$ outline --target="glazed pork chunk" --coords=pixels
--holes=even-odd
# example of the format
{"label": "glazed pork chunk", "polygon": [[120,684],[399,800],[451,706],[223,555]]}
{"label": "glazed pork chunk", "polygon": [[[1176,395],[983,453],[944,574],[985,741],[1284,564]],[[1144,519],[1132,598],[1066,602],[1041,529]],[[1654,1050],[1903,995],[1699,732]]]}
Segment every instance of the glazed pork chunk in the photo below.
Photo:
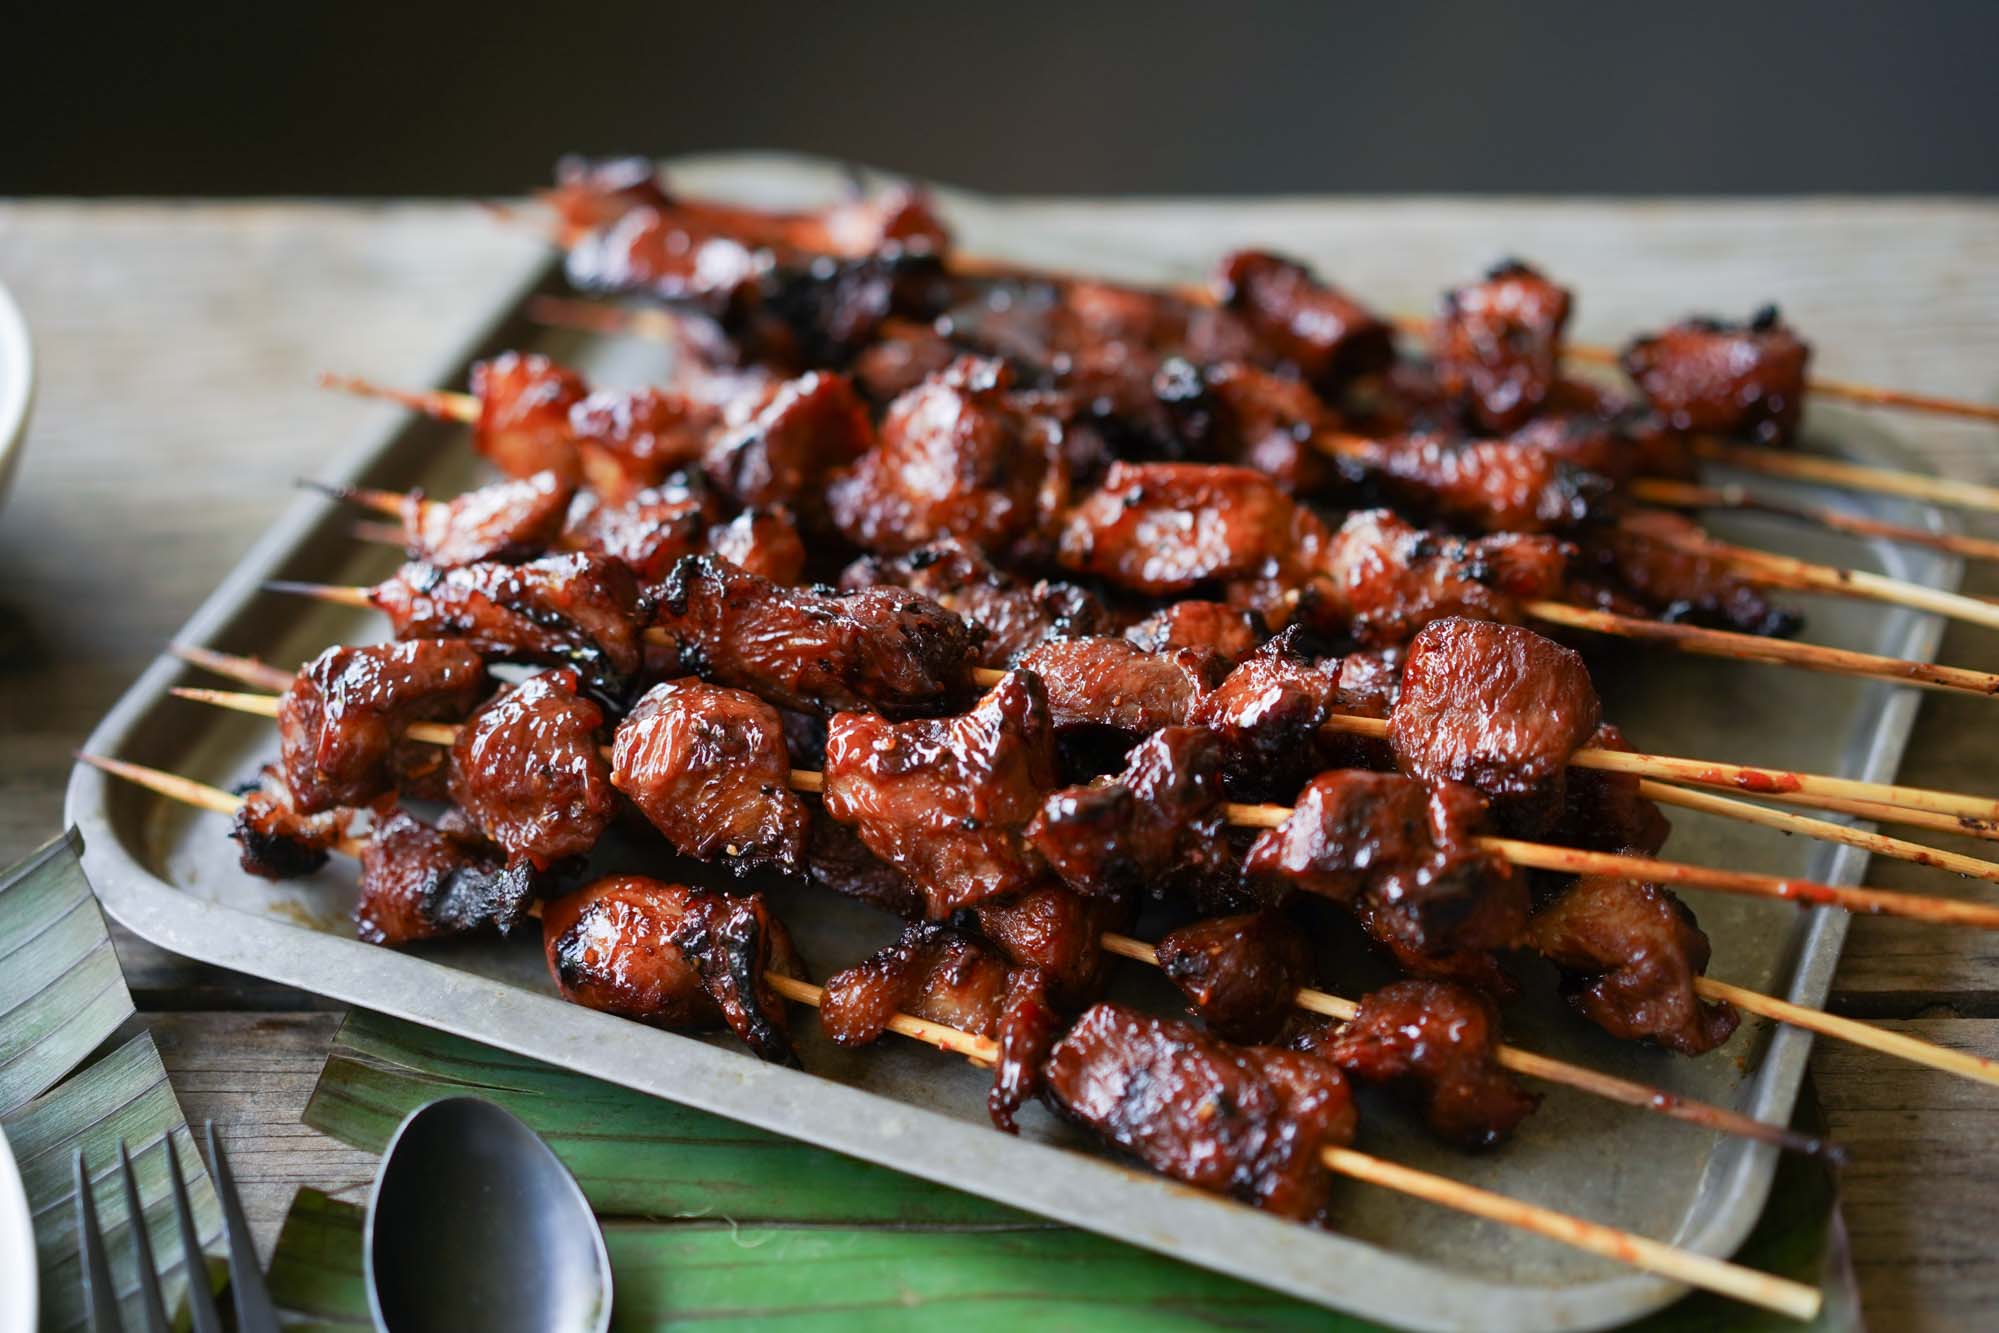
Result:
{"label": "glazed pork chunk", "polygon": [[410,560],[445,568],[488,561],[514,563],[539,557],[558,541],[564,527],[576,487],[552,470],[472,489],[447,502],[429,501],[419,489],[405,495],[402,512],[406,552]]}
{"label": "glazed pork chunk", "polygon": [[986,632],[978,665],[994,668],[1012,667],[1027,651],[1047,642],[1114,633],[1114,619],[1099,597],[1074,583],[1041,579],[1030,582],[1019,580],[993,566],[980,551],[956,538],[946,538],[894,557],[864,557],[850,565],[841,577],[841,587],[851,590],[887,585],[907,588],[951,609]]}
{"label": "glazed pork chunk", "polygon": [[1431,328],[1431,352],[1441,389],[1479,429],[1501,433],[1513,430],[1540,411],[1557,379],[1563,334],[1572,307],[1569,293],[1523,262],[1508,260],[1490,270],[1483,281],[1447,292],[1440,315]]}
{"label": "glazed pork chunk", "polygon": [[1182,600],[1171,602],[1124,631],[1126,638],[1147,652],[1162,653],[1184,648],[1205,648],[1233,667],[1254,651],[1267,637],[1265,625],[1256,613],[1216,601]]}
{"label": "glazed pork chunk", "polygon": [[952,612],[910,591],[891,587],[870,588],[846,594],[778,585],[716,557],[695,557],[680,562],[655,595],[654,627],[671,640],[679,668],[719,684],[745,689],[781,707],[821,714],[864,709],[900,716],[946,709],[969,697],[980,634]]}
{"label": "glazed pork chunk", "polygon": [[1500,823],[1523,836],[1537,836],[1561,816],[1570,755],[1589,741],[1601,720],[1601,706],[1581,657],[1572,650],[1521,627],[1451,617],[1426,626],[1410,644],[1402,667],[1400,691],[1389,719],[1389,737],[1401,771],[1426,783],[1455,782],[1469,785],[1487,796]]}
{"label": "glazed pork chunk", "polygon": [[1394,360],[1393,329],[1343,292],[1319,280],[1302,264],[1265,252],[1242,250],[1225,255],[1211,284],[1222,306],[1242,318],[1260,345],[1276,361],[1291,368],[1304,379],[1329,390],[1337,390],[1357,376],[1383,370]]}
{"label": "glazed pork chunk", "polygon": [[525,478],[549,470],[571,484],[580,478],[581,470],[570,424],[570,410],[588,396],[588,387],[581,376],[540,355],[511,352],[473,366],[470,388],[480,407],[473,438],[474,448],[510,477]]}
{"label": "glazed pork chunk", "polygon": [[681,558],[703,552],[709,529],[718,516],[718,508],[704,485],[688,485],[675,480],[611,500],[586,492],[571,509],[561,541],[565,549],[608,557],[625,564],[641,582],[652,583],[664,578]]}
{"label": "glazed pork chunk", "polygon": [[1200,696],[1187,719],[1220,741],[1223,771],[1230,796],[1241,801],[1288,800],[1307,778],[1324,766],[1321,728],[1340,699],[1340,666],[1337,661],[1319,662],[1306,655],[1295,631],[1288,630],[1262,646],[1226,676],[1218,686]]}
{"label": "glazed pork chunk", "polygon": [[1294,1220],[1316,1220],[1330,1199],[1333,1177],[1321,1159],[1322,1148],[1350,1143],[1357,1122],[1350,1091],[1337,1066],[1316,1056],[1271,1047],[1234,1047],[1187,1023],[1157,1018],[1119,1005],[1102,1002],[1089,1010],[1055,1048],[1047,1066],[1045,1098],[1056,1111],[1152,1169],[1186,1185],[1227,1196]]}
{"label": "glazed pork chunk", "polygon": [[1063,567],[1151,597],[1179,596],[1206,585],[1272,577],[1291,583],[1315,565],[1327,538],[1323,525],[1310,511],[1299,506],[1267,475],[1248,468],[1208,464],[1113,463],[1100,486],[1072,510],[1062,532],[1059,557]]}
{"label": "glazed pork chunk", "polygon": [[749,692],[684,678],[659,684],[643,695],[617,729],[610,780],[682,854],[704,860],[724,857],[739,874],[765,867],[790,875],[804,871],[810,815],[802,800],[789,788],[791,761],[778,711]]}
{"label": "glazed pork chunk", "polygon": [[769,973],[797,978],[803,973],[786,930],[758,894],[738,898],[637,876],[611,876],[549,903],[543,914],[543,945],[554,981],[565,999],[665,1029],[694,1030],[726,1025],[762,1060],[795,1065],[784,1001],[767,983]]}
{"label": "glazed pork chunk", "polygon": [[358,936],[365,942],[394,946],[492,931],[504,935],[527,920],[537,884],[530,866],[462,827],[434,827],[399,809],[375,824],[362,852],[359,900],[355,915]]}
{"label": "glazed pork chunk", "polygon": [[362,647],[332,647],[301,669],[278,707],[278,724],[284,784],[298,813],[308,815],[371,804],[412,778],[439,769],[443,755],[434,747],[405,742],[401,732],[414,721],[458,720],[473,708],[490,685],[483,660],[472,645],[452,640],[417,638],[400,643]]}
{"label": "glazed pork chunk", "polygon": [[1123,638],[1106,636],[1060,640],[1043,644],[1021,655],[1018,667],[1035,672],[1044,683],[1057,729],[1102,728],[1141,736],[1186,722],[1200,700],[1223,681],[1227,665],[1211,651],[1197,648],[1177,649],[1162,653],[1149,652]]}
{"label": "glazed pork chunk", "polygon": [[1024,890],[1040,877],[1044,869],[1021,833],[1055,783],[1052,719],[1043,687],[1034,674],[1010,671],[964,715],[895,723],[873,713],[837,713],[829,724],[823,785],[825,814],[851,827],[872,852],[907,875],[926,895],[928,916],[940,920],[959,908]]}
{"label": "glazed pork chunk", "polygon": [[249,874],[275,881],[312,875],[328,861],[331,848],[346,836],[353,812],[341,807],[310,815],[298,812],[279,768],[266,766],[255,783],[242,792],[244,799],[233,820],[229,836],[240,845],[239,865]]}
{"label": "glazed pork chunk", "polygon": [[1049,795],[1026,829],[1025,838],[1060,878],[1080,894],[1127,900],[1141,891],[1156,891],[1217,877],[1233,868],[1225,835],[1222,743],[1212,732],[1196,727],[1168,726],[1131,749],[1122,773],[1087,784],[1065,788]]}
{"label": "glazed pork chunk", "polygon": [[1295,1013],[1294,996],[1313,981],[1314,959],[1310,944],[1303,932],[1283,913],[1268,909],[1247,914],[1203,919],[1169,932],[1156,947],[1162,968],[1209,1030],[1229,1041],[1250,1043],[1274,1040]]}
{"label": "glazed pork chunk", "polygon": [[601,706],[579,695],[580,682],[574,671],[545,671],[496,696],[468,719],[451,750],[450,789],[452,800],[486,837],[504,849],[510,858],[525,859],[539,871],[590,852],[617,811],[617,795],[598,738],[606,720]]}
{"label": "glazed pork chunk", "polygon": [[1687,319],[1656,334],[1635,340],[1622,354],[1621,364],[1655,410],[1676,430],[1742,437],[1770,444],[1785,444],[1793,439],[1804,404],[1810,349],[1782,319],[1776,307],[1768,305],[1743,324],[1709,318]]}
{"label": "glazed pork chunk", "polygon": [[831,472],[856,460],[875,444],[875,433],[866,408],[844,375],[813,372],[779,385],[752,415],[716,435],[703,452],[702,465],[714,487],[744,506],[787,505],[818,518],[824,481]]}

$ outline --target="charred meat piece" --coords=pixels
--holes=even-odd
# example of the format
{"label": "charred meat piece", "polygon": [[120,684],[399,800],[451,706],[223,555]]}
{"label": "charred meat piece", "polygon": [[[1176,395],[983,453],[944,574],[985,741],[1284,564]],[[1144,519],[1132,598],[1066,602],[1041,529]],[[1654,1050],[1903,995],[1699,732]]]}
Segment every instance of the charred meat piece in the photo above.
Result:
{"label": "charred meat piece", "polygon": [[1211,652],[1232,667],[1252,653],[1267,637],[1260,615],[1218,601],[1182,600],[1166,605],[1124,631],[1124,637],[1148,653],[1164,653],[1183,648],[1202,648]]}
{"label": "charred meat piece", "polygon": [[1289,631],[1265,644],[1227,675],[1215,689],[1200,698],[1188,720],[1212,733],[1221,741],[1225,776],[1231,796],[1241,801],[1287,800],[1308,777],[1324,766],[1320,730],[1338,700],[1338,664],[1315,664],[1300,651],[1297,632]]}
{"label": "charred meat piece", "polygon": [[1479,948],[1456,949],[1438,953],[1426,952],[1427,940],[1409,934],[1405,920],[1389,912],[1378,910],[1366,899],[1356,902],[1356,919],[1377,949],[1409,976],[1464,985],[1501,1003],[1510,1003],[1521,995],[1521,986],[1492,950]]}
{"label": "charred meat piece", "polygon": [[1384,369],[1394,360],[1393,329],[1338,289],[1315,278],[1303,264],[1268,253],[1244,250],[1225,255],[1212,284],[1222,306],[1238,314],[1273,358],[1294,368],[1304,378],[1329,390],[1341,387],[1355,377]]}
{"label": "charred meat piece", "polygon": [[1680,1054],[1701,1055],[1725,1042],[1738,1025],[1738,1014],[1729,1004],[1704,1002],[1694,990],[1694,979],[1706,971],[1710,945],[1688,908],[1665,887],[1617,878],[1586,875],[1535,914],[1529,924],[1529,944],[1563,971],[1567,998],[1578,1011],[1616,1037],[1637,1040],[1649,1039]]}
{"label": "charred meat piece", "polygon": [[510,660],[576,668],[591,687],[615,696],[641,664],[638,619],[638,590],[631,572],[623,563],[599,555],[571,554],[547,557],[519,566],[483,563],[446,570],[410,563],[372,592],[372,602],[390,618],[398,638],[460,639],[481,653]]}
{"label": "charred meat piece", "polygon": [[451,750],[450,787],[452,801],[512,858],[525,858],[540,871],[591,850],[617,811],[616,792],[597,737],[606,719],[599,705],[578,695],[579,679],[569,670],[540,673],[489,701],[463,725]]}
{"label": "charred meat piece", "polygon": [[1570,294],[1530,267],[1517,261],[1505,261],[1488,272],[1484,281],[1449,291],[1431,333],[1431,350],[1441,388],[1479,428],[1496,433],[1514,430],[1539,411],[1557,378],[1563,334],[1570,312]]}
{"label": "charred meat piece", "polygon": [[782,585],[797,584],[804,572],[808,554],[797,524],[787,509],[779,508],[745,510],[729,522],[708,532],[707,546],[712,553],[750,573]]}
{"label": "charred meat piece", "polygon": [[1417,529],[1385,509],[1353,512],[1330,541],[1324,577],[1306,586],[1298,608],[1299,620],[1344,629],[1365,646],[1383,648],[1404,644],[1428,622],[1449,615],[1506,622],[1519,619],[1518,602],[1555,596],[1564,588],[1573,547],[1547,536],[1504,534],[1470,541]]}
{"label": "charred meat piece", "polygon": [[1025,831],[1028,842],[1069,887],[1088,895],[1127,900],[1142,890],[1159,890],[1183,881],[1202,881],[1222,875],[1232,864],[1225,826],[1221,743],[1213,733],[1194,727],[1170,726],[1159,731],[1132,749],[1122,773],[1096,782],[1062,789],[1049,795]]}
{"label": "charred meat piece", "polygon": [[1096,595],[1074,584],[1043,579],[1024,584],[994,566],[975,548],[955,538],[947,538],[895,557],[864,557],[850,565],[841,578],[842,587],[852,589],[888,585],[909,588],[945,606],[982,628],[987,634],[978,664],[999,669],[1012,665],[1028,650],[1050,641],[1113,633],[1112,615]]}
{"label": "charred meat piece", "polygon": [[1404,980],[1364,995],[1356,1016],[1339,1028],[1326,1045],[1315,1047],[1352,1078],[1371,1083],[1401,1084],[1417,1096],[1430,1129],[1444,1140],[1469,1148],[1488,1148],[1504,1140],[1539,1103],[1497,1059],[1501,1041],[1498,1009],[1491,999],[1470,988],[1442,981]]}
{"label": "charred meat piece", "polygon": [[445,568],[487,561],[510,563],[537,558],[557,542],[563,529],[575,488],[553,471],[544,471],[528,477],[476,488],[448,502],[429,501],[419,489],[404,498],[402,516],[409,559]]}
{"label": "charred meat piece", "polygon": [[980,933],[1000,947],[1017,966],[1039,970],[1055,1003],[1072,1011],[1093,1000],[1102,988],[1109,962],[1100,942],[1105,931],[1126,929],[1134,915],[1130,903],[1079,894],[1052,879],[1009,897],[979,901],[970,911]]}
{"label": "charred meat piece", "polygon": [[1472,441],[1427,432],[1371,443],[1362,460],[1397,499],[1449,524],[1494,533],[1563,532],[1603,517],[1612,497],[1612,482],[1532,444],[1510,439]]}
{"label": "charred meat piece", "polygon": [[[1556,825],[1545,836],[1545,840],[1561,845],[1608,852],[1628,851],[1647,856],[1655,856],[1670,835],[1670,823],[1656,804],[1641,794],[1639,776],[1576,767],[1568,773],[1563,811]],[[1630,752],[1631,748],[1617,727],[1608,723],[1600,725],[1588,741],[1588,748]]]}
{"label": "charred meat piece", "polygon": [[1291,882],[1308,891],[1359,907],[1371,934],[1389,934],[1415,952],[1433,955],[1513,946],[1526,922],[1526,884],[1498,857],[1480,846],[1475,832],[1485,804],[1473,790],[1447,782],[1432,788],[1398,775],[1346,770],[1325,773],[1308,784],[1284,823],[1259,835],[1244,863],[1247,875]]}
{"label": "charred meat piece", "polygon": [[393,946],[494,930],[504,935],[526,920],[535,895],[535,877],[527,861],[509,862],[500,849],[474,836],[428,825],[400,809],[375,825],[361,855],[360,898],[355,914],[358,936],[366,942]]}
{"label": "charred meat piece", "polygon": [[848,368],[858,390],[872,403],[885,404],[914,389],[928,379],[945,371],[961,354],[960,348],[938,331],[937,325],[889,317],[882,320],[875,330],[875,339],[856,353]]}
{"label": "charred meat piece", "polygon": [[721,422],[715,406],[690,396],[649,387],[633,389],[601,389],[571,407],[568,422],[584,481],[601,496],[613,502],[663,483],[672,472],[697,460],[708,438]]}
{"label": "charred meat piece", "polygon": [[1211,583],[1265,577],[1287,578],[1315,564],[1325,540],[1324,527],[1311,512],[1296,505],[1269,476],[1248,468],[1198,464],[1131,464],[1113,463],[1101,486],[1072,510],[1061,537],[1060,560],[1065,568],[1104,579],[1123,588],[1153,596],[1175,596]]}
{"label": "charred meat piece", "polygon": [[650,583],[663,579],[680,559],[704,550],[707,530],[716,517],[714,502],[702,489],[670,482],[661,486],[644,489],[609,503],[591,492],[579,497],[571,509],[562,542],[566,549],[609,557],[626,565],[641,582]]}
{"label": "charred meat piece", "polygon": [[1054,783],[1053,725],[1042,683],[1030,673],[1010,672],[962,716],[894,723],[875,714],[840,713],[830,721],[823,784],[825,814],[852,826],[869,849],[912,879],[925,893],[930,918],[941,919],[957,909],[1027,888],[1041,873],[1040,861],[1021,834]]}
{"label": "charred meat piece", "polygon": [[898,1011],[989,1038],[995,1036],[1007,987],[1008,959],[990,944],[974,935],[932,922],[908,925],[896,941],[827,980],[819,1017],[827,1033],[838,1045],[864,1046],[879,1040]]}
{"label": "charred meat piece", "polygon": [[830,818],[812,819],[809,825],[806,872],[812,884],[911,921],[923,918],[927,908],[925,895],[909,877],[871,852],[851,828]]}
{"label": "charred meat piece", "polygon": [[1410,644],[1403,665],[1400,692],[1389,720],[1389,737],[1401,771],[1426,783],[1457,782],[1474,787],[1492,801],[1496,817],[1523,837],[1546,831],[1561,814],[1569,759],[1597,731],[1602,708],[1580,655],[1525,628],[1452,617],[1427,625]]}
{"label": "charred meat piece", "polygon": [[1725,564],[1697,551],[1669,544],[1666,539],[1701,535],[1697,526],[1683,516],[1663,511],[1627,515],[1619,524],[1593,532],[1584,546],[1584,568],[1593,570],[1614,593],[1629,597],[1661,620],[1713,626],[1761,636],[1782,637],[1795,632],[1803,622],[1798,612],[1772,604],[1760,591],[1732,575]]}
{"label": "charred meat piece", "polygon": [[703,456],[704,471],[719,490],[746,506],[791,505],[809,511],[818,504],[826,475],[863,455],[875,443],[875,434],[865,406],[844,375],[814,372],[781,384],[749,418],[716,435]]}
{"label": "charred meat piece", "polygon": [[1009,972],[1007,989],[998,1026],[999,1057],[988,1097],[989,1115],[996,1127],[1007,1133],[1017,1133],[1015,1118],[1020,1108],[1041,1092],[1045,1067],[1063,1030],[1063,1016],[1053,1004],[1045,975],[1033,967],[1016,967]]}
{"label": "charred meat piece", "polygon": [[412,722],[462,718],[477,703],[489,684],[484,662],[472,645],[448,640],[416,638],[401,643],[352,648],[336,645],[302,668],[279,704],[280,751],[286,786],[299,813],[316,814],[344,806],[363,807],[396,789],[411,776],[441,765],[437,748],[404,742],[401,732]]}
{"label": "charred meat piece", "polygon": [[1676,430],[1743,437],[1769,444],[1787,444],[1794,436],[1804,402],[1810,349],[1781,318],[1776,306],[1766,306],[1744,324],[1700,317],[1680,322],[1655,335],[1635,340],[1621,355],[1621,365],[1656,411]]}
{"label": "charred meat piece", "polygon": [[1117,1005],[1103,1002],[1091,1008],[1056,1046],[1047,1066],[1045,1096],[1052,1108],[1163,1175],[1210,1192],[1229,1196],[1287,1218],[1310,1221],[1322,1214],[1331,1194],[1332,1175],[1321,1159],[1322,1148],[1350,1143],[1357,1119],[1346,1081],[1334,1064],[1312,1055],[1266,1047],[1233,1047],[1187,1023],[1160,1019]]}
{"label": "charred meat piece", "polygon": [[1213,654],[1197,647],[1152,654],[1121,637],[1091,637],[1048,642],[1023,654],[1017,665],[1042,677],[1056,728],[1100,727],[1141,735],[1185,723],[1192,709],[1225,675],[1225,664]]}
{"label": "charred meat piece", "polygon": [[1156,946],[1161,966],[1209,1030],[1231,1042],[1252,1043],[1273,1040],[1293,1014],[1295,994],[1313,981],[1313,953],[1305,934],[1281,912],[1266,910],[1243,915],[1205,919],[1169,932]]}
{"label": "charred meat piece", "polygon": [[724,855],[739,873],[765,866],[790,875],[803,871],[810,815],[801,799],[789,787],[791,762],[777,710],[750,693],[686,679],[656,685],[641,698],[617,729],[610,779],[682,854],[705,860]]}
{"label": "charred meat piece", "polygon": [[1338,428],[1334,414],[1306,382],[1235,361],[1197,367],[1177,358],[1166,362],[1153,380],[1154,393],[1173,424],[1171,457],[1193,456],[1246,466],[1271,475],[1286,492],[1296,495],[1318,491],[1337,475],[1333,462],[1317,440],[1321,432]]}
{"label": "charred meat piece", "polygon": [[570,423],[571,409],[587,397],[588,388],[581,376],[538,354],[508,353],[473,366],[470,386],[481,407],[473,439],[475,449],[510,477],[527,478],[548,470],[573,483],[581,474]]}
{"label": "charred meat piece", "polygon": [[726,1024],[761,1060],[796,1065],[783,999],[768,985],[767,975],[802,976],[788,933],[758,894],[738,898],[636,876],[611,876],[549,903],[543,914],[543,945],[553,979],[566,1000],[670,1030],[694,1030]]}
{"label": "charred meat piece", "polygon": [[655,594],[655,626],[672,639],[683,669],[715,682],[746,689],[780,706],[820,714],[866,708],[897,716],[949,707],[969,696],[979,634],[959,617],[916,593],[894,588],[873,588],[843,595],[821,590],[780,586],[715,557],[683,559]]}
{"label": "charred meat piece", "polygon": [[852,543],[870,551],[900,553],[950,535],[1007,557],[1045,548],[1049,531],[1066,498],[1063,473],[1048,466],[1053,440],[1045,426],[1020,410],[1008,393],[1012,378],[1000,362],[967,358],[893,402],[882,420],[879,443],[832,483],[826,496],[835,524]]}
{"label": "charred meat piece", "polygon": [[310,816],[298,812],[278,768],[266,765],[256,782],[243,792],[244,801],[234,817],[229,836],[240,845],[240,867],[251,875],[275,881],[308,876],[322,867],[329,858],[329,849],[344,838],[353,812],[338,808]]}

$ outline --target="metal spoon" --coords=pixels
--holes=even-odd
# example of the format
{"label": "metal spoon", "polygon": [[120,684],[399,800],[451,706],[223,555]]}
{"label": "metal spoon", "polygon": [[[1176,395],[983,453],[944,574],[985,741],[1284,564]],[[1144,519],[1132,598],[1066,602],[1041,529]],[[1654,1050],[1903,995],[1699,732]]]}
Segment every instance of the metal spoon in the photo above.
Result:
{"label": "metal spoon", "polygon": [[364,1233],[364,1268],[374,1326],[390,1333],[477,1329],[498,1333],[603,1333],[612,1309],[612,1278],[602,1232],[577,1182],[542,1140],[520,1120],[494,1104],[476,1098],[454,1097],[433,1102],[409,1114],[395,1133],[369,1196]]}

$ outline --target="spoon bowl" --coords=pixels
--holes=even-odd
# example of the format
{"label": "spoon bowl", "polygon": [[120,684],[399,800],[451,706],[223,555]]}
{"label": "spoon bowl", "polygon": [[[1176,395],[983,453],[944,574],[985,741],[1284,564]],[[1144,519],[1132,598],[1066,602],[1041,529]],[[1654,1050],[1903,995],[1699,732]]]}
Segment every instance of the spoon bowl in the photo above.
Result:
{"label": "spoon bowl", "polygon": [[364,1268],[374,1326],[395,1333],[479,1329],[497,1333],[601,1333],[609,1324],[613,1283],[602,1232],[575,1178],[540,1138],[516,1117],[488,1101],[455,1096],[430,1103],[409,1114],[391,1140],[369,1198],[364,1229]]}

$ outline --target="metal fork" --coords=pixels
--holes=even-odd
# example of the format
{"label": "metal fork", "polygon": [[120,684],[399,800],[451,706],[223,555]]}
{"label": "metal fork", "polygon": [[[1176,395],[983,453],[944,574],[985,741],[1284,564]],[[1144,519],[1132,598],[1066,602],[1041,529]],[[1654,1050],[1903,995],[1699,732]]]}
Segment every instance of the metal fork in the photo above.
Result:
{"label": "metal fork", "polygon": [[[279,1333],[279,1323],[265,1284],[227,1161],[210,1120],[204,1129],[213,1186],[221,1206],[229,1248],[230,1285],[239,1333]],[[74,1160],[78,1221],[86,1302],[94,1333],[123,1333],[116,1292],[112,1282],[84,1154],[79,1149]],[[171,1130],[164,1139],[175,1213],[182,1242],[187,1275],[187,1297],[194,1333],[221,1333],[220,1317],[207,1281],[207,1269]],[[125,1142],[121,1139],[119,1149],[123,1193],[134,1243],[141,1309],[147,1333],[169,1333],[170,1325],[164,1307],[136,1179]]]}

